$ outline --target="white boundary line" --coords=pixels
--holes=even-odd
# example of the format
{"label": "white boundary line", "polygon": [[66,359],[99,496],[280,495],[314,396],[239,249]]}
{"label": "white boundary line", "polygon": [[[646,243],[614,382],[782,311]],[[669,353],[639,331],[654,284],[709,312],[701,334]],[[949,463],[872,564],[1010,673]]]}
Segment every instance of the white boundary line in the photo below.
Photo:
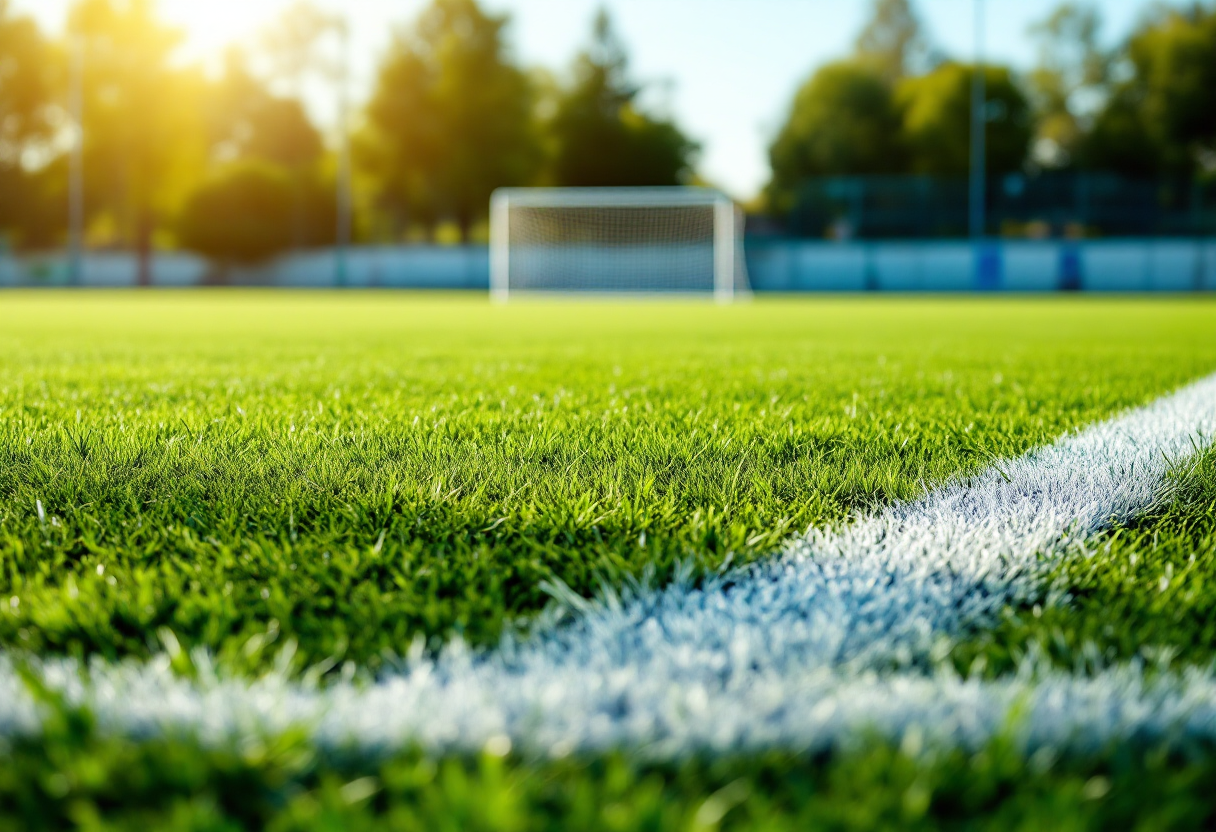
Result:
{"label": "white boundary line", "polygon": [[[1197,671],[1148,683],[1136,668],[1117,669],[1086,678],[1044,671],[983,683],[927,670],[934,648],[968,625],[983,624],[1012,600],[1037,594],[1056,554],[1117,518],[1127,518],[1163,498],[1170,467],[1210,444],[1216,434],[1216,374],[1146,406],[1070,435],[1046,447],[839,530],[813,533],[776,559],[693,586],[688,582],[583,606],[570,625],[545,628],[524,644],[506,643],[494,653],[473,654],[456,643],[434,661],[416,655],[408,670],[370,686],[341,683],[318,689],[271,676],[257,681],[214,678],[199,655],[200,682],[175,677],[166,658],[148,663],[92,664],[87,673],[70,660],[48,660],[36,672],[70,702],[90,706],[104,729],[137,735],[187,729],[212,742],[307,725],[322,744],[384,751],[414,743],[433,750],[521,747],[551,755],[627,745],[661,757],[702,749],[821,748],[849,742],[861,731],[971,746],[1012,729],[1028,748],[1046,745],[1088,748],[1133,735],[1216,739],[1216,677]],[[41,715],[9,659],[0,656],[0,734],[37,730]]]}

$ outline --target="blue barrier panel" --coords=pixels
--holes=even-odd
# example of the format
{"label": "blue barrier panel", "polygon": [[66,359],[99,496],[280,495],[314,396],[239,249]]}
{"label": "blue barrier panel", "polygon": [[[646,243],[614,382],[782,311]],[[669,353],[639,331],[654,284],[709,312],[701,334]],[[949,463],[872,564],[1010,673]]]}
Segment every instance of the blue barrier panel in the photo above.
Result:
{"label": "blue barrier panel", "polygon": [[[848,242],[767,239],[749,241],[745,249],[750,282],[755,292],[971,291],[1046,292],[1063,290],[1109,292],[1161,292],[1216,291],[1216,240],[989,241],[977,252],[969,241],[917,242],[898,241]],[[346,286],[487,291],[489,280],[489,255],[486,246],[371,246],[351,248],[346,255]],[[192,286],[221,281],[231,284],[321,288],[335,285],[338,270],[335,252],[323,250],[288,255],[262,266],[218,270],[203,259],[186,253],[156,253],[152,260],[152,283],[157,286]],[[0,254],[0,286],[64,286],[69,280],[66,257],[61,253],[16,256]],[[83,261],[81,284],[90,287],[123,287],[135,285],[138,270],[135,255],[123,252],[92,252]],[[670,254],[669,268],[688,268],[687,255],[669,246],[662,251],[614,251],[615,268],[636,260],[638,271]],[[576,251],[579,269],[595,268],[596,258]]]}
{"label": "blue barrier panel", "polygon": [[871,251],[872,264],[877,288],[883,291],[921,291],[925,289],[924,283],[923,260],[921,247],[913,244],[892,243],[872,244]]}
{"label": "blue barrier panel", "polygon": [[1201,286],[1202,246],[1193,240],[1167,241],[1155,241],[1150,244],[1150,265],[1149,288],[1154,291],[1181,292],[1192,291]]}
{"label": "blue barrier panel", "polygon": [[863,246],[853,244],[841,245],[818,243],[809,243],[799,247],[795,256],[798,278],[794,288],[801,291],[837,291],[858,292],[865,291],[867,287],[868,253]]}
{"label": "blue barrier panel", "polygon": [[940,244],[921,244],[919,254],[921,261],[922,288],[927,291],[950,292],[965,292],[975,288],[976,278],[976,253],[973,244],[969,242],[947,242]]}
{"label": "blue barrier panel", "polygon": [[793,290],[792,277],[793,245],[763,241],[745,247],[745,257],[749,280],[753,291],[764,292],[785,292]]}
{"label": "blue barrier panel", "polygon": [[1061,261],[1061,248],[1057,243],[1033,241],[1002,243],[1003,255],[1001,285],[1001,290],[1016,292],[1046,292],[1058,290],[1060,283]]}
{"label": "blue barrier panel", "polygon": [[1066,292],[1074,292],[1081,291],[1084,287],[1084,259],[1080,247],[1075,244],[1070,243],[1063,246],[1060,251],[1058,278],[1058,290]]}
{"label": "blue barrier panel", "polygon": [[1003,288],[1004,267],[1002,246],[989,243],[984,243],[974,252],[975,266],[975,279],[974,288],[980,291],[995,291]]}
{"label": "blue barrier panel", "polygon": [[1110,292],[1145,291],[1151,288],[1150,273],[1150,246],[1143,241],[1091,241],[1080,246],[1083,266],[1082,287],[1087,291]]}

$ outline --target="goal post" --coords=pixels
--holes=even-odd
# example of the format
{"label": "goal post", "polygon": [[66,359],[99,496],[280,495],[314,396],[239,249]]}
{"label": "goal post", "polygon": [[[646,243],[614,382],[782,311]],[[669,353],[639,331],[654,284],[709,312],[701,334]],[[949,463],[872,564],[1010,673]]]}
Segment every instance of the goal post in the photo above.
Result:
{"label": "goal post", "polygon": [[491,199],[490,285],[492,298],[500,302],[522,293],[640,294],[706,295],[725,303],[749,292],[743,254],[742,216],[732,199],[714,189],[686,187],[648,188],[509,188],[496,190]]}

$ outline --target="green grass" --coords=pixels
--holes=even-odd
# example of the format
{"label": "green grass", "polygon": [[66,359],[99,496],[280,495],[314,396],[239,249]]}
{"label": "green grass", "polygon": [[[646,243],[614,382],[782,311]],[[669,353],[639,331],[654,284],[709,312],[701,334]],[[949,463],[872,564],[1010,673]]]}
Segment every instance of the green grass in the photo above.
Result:
{"label": "green grass", "polygon": [[495,308],[478,299],[381,294],[8,294],[0,299],[0,597],[0,645],[42,653],[136,657],[160,649],[155,633],[167,627],[185,647],[204,645],[233,667],[261,666],[290,638],[301,666],[332,658],[373,669],[420,634],[436,644],[456,632],[485,645],[547,604],[543,581],[562,581],[583,595],[631,578],[663,579],[683,559],[706,569],[765,555],[791,534],[920,492],[951,475],[1027,449],[1216,368],[1216,304],[1184,300],[775,300],[728,308],[694,304],[534,304]]}
{"label": "green grass", "polygon": [[1198,748],[1185,756],[1150,747],[1120,748],[1082,758],[1026,757],[1000,737],[978,752],[929,753],[860,740],[856,748],[829,758],[782,753],[650,765],[622,753],[587,759],[525,760],[487,755],[438,759],[407,751],[373,764],[322,755],[297,736],[225,748],[203,747],[186,738],[120,739],[101,735],[84,714],[60,710],[41,736],[15,741],[0,758],[0,830],[300,830],[468,832],[547,830],[694,832],[701,830],[1016,830],[1201,829],[1216,823],[1210,785],[1216,777],[1216,754]]}
{"label": "green grass", "polygon": [[[185,646],[207,646],[232,670],[256,670],[293,639],[299,668],[333,657],[371,671],[419,634],[438,644],[457,631],[481,645],[534,616],[548,600],[541,583],[561,580],[582,594],[637,577],[661,582],[684,559],[703,569],[763,556],[799,530],[919,494],[936,482],[1022,451],[1216,369],[1216,304],[1192,300],[998,299],[778,299],[729,308],[682,304],[529,304],[494,309],[479,299],[389,294],[74,294],[0,293],[0,649],[116,658],[156,653],[165,627]],[[1183,757],[1132,745],[1082,759],[1025,758],[1000,739],[979,753],[931,753],[868,742],[831,757],[779,754],[648,764],[625,754],[557,760],[400,754],[382,762],[321,753],[301,735],[208,748],[185,736],[133,739],[105,735],[85,714],[53,706],[43,733],[0,746],[0,829],[422,830],[969,829],[1192,829],[1216,824],[1211,792],[1216,754],[1200,747]],[[1053,577],[1069,606],[1010,610],[994,630],[969,634],[951,656],[957,667],[1004,673],[1031,649],[1068,668],[1139,657],[1180,666],[1216,656],[1216,452],[1179,475],[1179,498],[1062,561]]]}

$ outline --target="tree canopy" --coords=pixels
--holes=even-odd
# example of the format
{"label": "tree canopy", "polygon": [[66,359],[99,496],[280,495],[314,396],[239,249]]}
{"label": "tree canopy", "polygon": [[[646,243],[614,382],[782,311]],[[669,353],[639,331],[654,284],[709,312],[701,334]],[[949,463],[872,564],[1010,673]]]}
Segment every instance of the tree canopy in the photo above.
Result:
{"label": "tree canopy", "polygon": [[1216,10],[1197,4],[1183,10],[1167,10],[1137,33],[1129,42],[1128,55],[1135,73],[1119,92],[1138,105],[1147,132],[1158,145],[1162,167],[1177,172],[1216,171]]}
{"label": "tree canopy", "polygon": [[890,86],[875,69],[853,61],[832,63],[819,69],[796,93],[787,121],[770,147],[772,178],[768,191],[769,204],[780,210],[788,206],[798,185],[811,176],[894,174],[906,170],[906,152],[900,136],[901,120]]}
{"label": "tree canopy", "polygon": [[889,83],[894,83],[900,79],[927,69],[933,57],[928,38],[910,0],[873,0],[871,15],[855,42],[855,58],[874,69]]}
{"label": "tree canopy", "polygon": [[642,89],[629,80],[627,54],[615,33],[606,11],[600,10],[595,20],[591,42],[575,61],[572,84],[558,93],[555,112],[547,127],[555,148],[551,176],[559,186],[663,186],[680,184],[690,176],[697,147],[672,121],[643,112],[637,100]]}
{"label": "tree canopy", "polygon": [[542,160],[533,109],[533,90],[525,73],[513,63],[504,39],[505,17],[487,14],[472,0],[433,0],[411,27],[396,34],[381,68],[367,114],[369,130],[361,142],[363,166],[376,168],[381,201],[427,227],[443,217],[455,220],[466,239],[473,222],[487,214],[490,193],[498,186],[527,184],[536,175]]}
{"label": "tree canopy", "polygon": [[1028,87],[1037,122],[1035,156],[1038,163],[1050,168],[1066,167],[1076,159],[1086,133],[1092,129],[1097,109],[1105,103],[1112,70],[1113,55],[1100,42],[1102,17],[1095,7],[1066,2],[1056,8],[1047,17],[1031,26],[1030,34],[1038,43],[1039,61],[1028,75]]}
{"label": "tree canopy", "polygon": [[243,51],[233,48],[226,55],[224,75],[213,86],[209,99],[210,139],[214,153],[221,159],[244,158],[258,159],[296,170],[315,164],[321,157],[324,149],[322,137],[298,99],[274,95],[263,81],[253,74]]}
{"label": "tree canopy", "polygon": [[234,164],[218,172],[196,189],[186,203],[178,222],[179,237],[183,247],[200,253],[221,265],[252,263],[264,260],[285,250],[292,242],[291,210],[293,191],[290,179],[281,167],[257,161],[247,161]]}
{"label": "tree canopy", "polygon": [[40,218],[41,196],[38,187],[42,178],[27,165],[28,153],[41,151],[43,158],[50,153],[48,143],[55,134],[55,101],[62,88],[62,60],[29,17],[15,15],[8,0],[0,0],[0,232],[9,228],[27,239],[38,235],[35,221]]}
{"label": "tree canopy", "polygon": [[[897,88],[896,99],[902,115],[902,131],[909,150],[912,173],[941,176],[964,176],[970,171],[971,153],[972,84],[976,68],[967,65],[949,62],[927,74],[902,81]],[[1007,173],[1021,170],[1027,158],[1033,129],[1029,103],[1008,69],[1003,67],[986,67],[984,71],[987,93],[987,169],[994,173]]]}
{"label": "tree canopy", "polygon": [[117,237],[140,253],[140,280],[149,282],[148,257],[158,219],[169,215],[191,183],[192,172],[202,166],[206,147],[198,104],[204,86],[200,73],[177,66],[173,59],[185,35],[157,18],[152,0],[81,0],[72,8],[68,28],[79,38],[85,66],[83,119],[86,186],[90,215],[101,213],[113,224]]}
{"label": "tree canopy", "polygon": [[[72,0],[64,32],[50,37],[8,0],[0,0],[0,236],[18,247],[61,245],[66,238],[69,155],[75,133],[68,104],[73,63],[83,61],[82,119],[86,237],[92,243],[138,250],[145,280],[152,245],[180,246],[201,205],[220,205],[242,193],[270,194],[272,182],[290,182],[291,246],[321,245],[333,239],[336,151],[310,116],[303,97],[337,81],[339,66],[331,53],[343,21],[304,0],[296,0],[262,37],[230,52],[218,72],[187,61],[181,48],[184,35],[157,15],[156,0]],[[355,238],[401,239],[406,231],[455,223],[465,239],[486,214],[491,190],[507,185],[670,185],[693,181],[699,148],[631,74],[626,50],[606,13],[597,15],[590,40],[566,73],[550,75],[522,66],[510,48],[508,17],[486,11],[477,0],[430,0],[416,18],[396,33],[380,61],[372,92],[356,119]],[[1109,47],[1095,1],[1067,0],[1031,28],[1039,61],[1023,73],[995,65],[986,68],[988,165],[992,173],[1049,169],[1119,173],[1127,176],[1212,177],[1216,172],[1216,8],[1209,2],[1160,7],[1142,20],[1124,43]],[[970,168],[971,66],[941,58],[917,15],[914,0],[870,0],[870,15],[847,57],[820,67],[803,82],[769,148],[773,176],[764,193],[770,210],[784,212],[808,177],[855,175],[963,176]]]}

